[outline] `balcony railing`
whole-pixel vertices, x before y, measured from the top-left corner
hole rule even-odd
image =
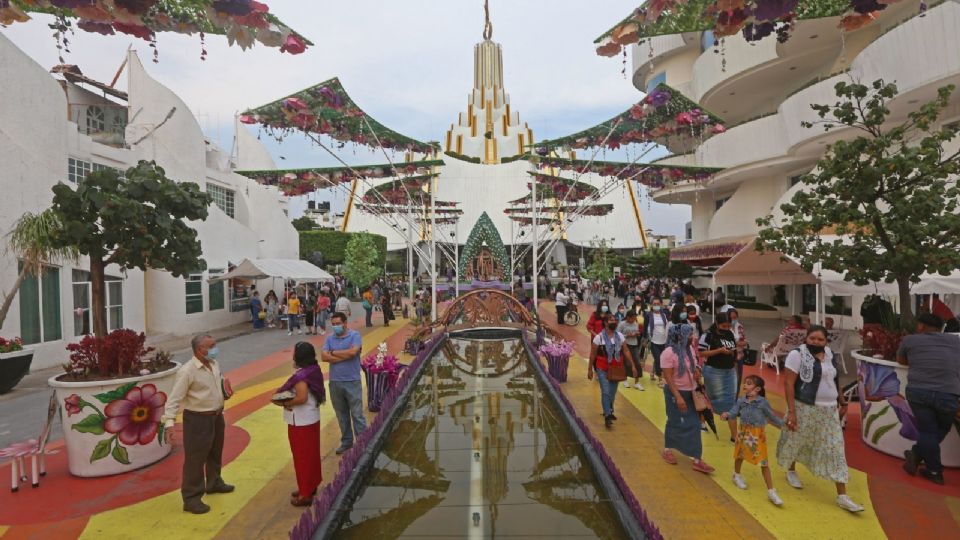
[[[124,135],[127,122],[127,108],[123,106],[102,104],[69,104],[70,120],[78,126],[78,131],[91,137],[94,141],[107,145],[120,146],[124,145]]]

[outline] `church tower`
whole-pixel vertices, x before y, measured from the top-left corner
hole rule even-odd
[[[533,142],[533,133],[526,123],[520,124],[519,113],[511,109],[510,99],[503,86],[503,66],[501,45],[491,40],[492,32],[488,6],[485,2],[486,19],[482,42],[474,46],[474,87],[468,97],[467,111],[461,114],[445,136],[445,151],[479,159],[483,164],[500,164],[503,158],[525,153]]]

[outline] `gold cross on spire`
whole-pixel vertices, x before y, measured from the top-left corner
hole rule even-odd
[[[492,37],[493,28],[490,19],[489,0],[484,0],[485,22],[484,28],[483,35],[484,40],[489,41]]]

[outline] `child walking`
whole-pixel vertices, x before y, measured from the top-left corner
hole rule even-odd
[[[720,415],[723,420],[740,417],[734,452],[735,464],[735,472],[732,478],[734,484],[741,489],[747,489],[747,485],[740,473],[742,464],[745,460],[752,464],[760,466],[768,491],[768,498],[775,506],[781,506],[783,502],[774,488],[768,461],[765,428],[767,421],[779,427],[783,427],[784,423],[782,419],[776,416],[765,396],[764,379],[756,375],[750,375],[743,379],[742,387],[743,397],[739,398],[731,410]]]

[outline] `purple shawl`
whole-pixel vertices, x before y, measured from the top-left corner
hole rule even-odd
[[[297,383],[304,381],[317,400],[319,405],[325,402],[324,376],[319,365],[314,365],[298,369],[280,388],[278,392],[291,391]]]

